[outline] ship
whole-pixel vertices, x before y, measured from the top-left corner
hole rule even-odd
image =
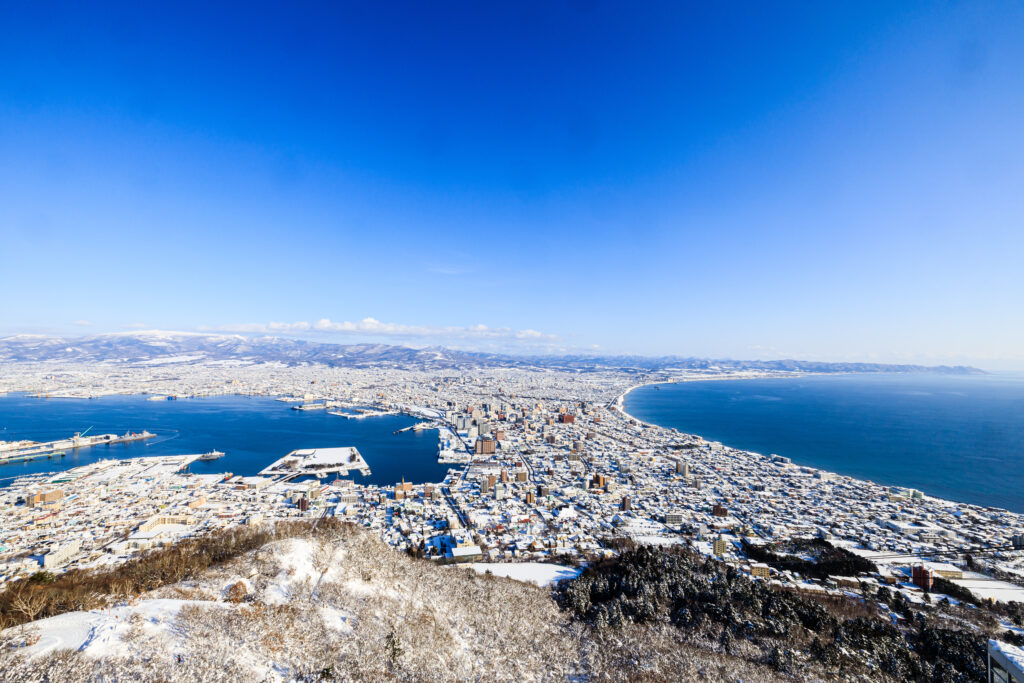
[[[202,454],[198,459],[202,461],[210,461],[218,459],[226,454],[216,450],[212,450]]]

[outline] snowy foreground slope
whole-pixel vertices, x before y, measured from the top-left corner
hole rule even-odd
[[[318,680],[322,672],[341,679],[386,677],[391,670],[432,671],[454,678],[474,678],[497,666],[501,678],[527,678],[538,669],[557,672],[560,661],[571,662],[565,640],[556,637],[558,611],[545,591],[515,582],[476,577],[473,573],[409,560],[362,533],[344,532],[333,537],[276,541],[195,581],[163,588],[130,603],[105,610],[72,613],[45,619],[5,633],[26,643],[19,654],[25,658],[19,671],[4,666],[3,680],[24,680],[46,666],[68,680],[99,673],[192,680]],[[494,610],[511,604],[500,623],[490,618],[494,612],[478,609],[487,604]],[[54,657],[63,647],[77,651],[75,655]]]
[[[556,607],[549,590],[532,585],[571,575],[571,570],[545,565],[479,565],[473,569],[439,566],[394,552],[368,533],[345,527],[313,536],[275,541],[204,573],[199,579],[175,584],[106,608],[60,615],[3,631],[4,650],[0,654],[0,681],[159,680],[188,681],[451,680],[589,680],[602,670],[613,680],[629,680],[650,632],[631,644],[628,631],[619,632],[620,643],[597,642]],[[729,662],[701,661],[683,648],[678,658],[666,659],[651,671],[654,680],[691,679],[701,671],[712,680],[767,680],[769,676]],[[522,577],[526,582],[499,577],[498,572]],[[610,652],[622,661],[607,661]]]
[[[15,642],[21,641],[20,653],[32,659],[64,649],[71,649],[96,657],[105,657],[134,654],[130,643],[142,633],[178,651],[184,651],[186,634],[173,626],[184,609],[241,609],[240,605],[259,601],[272,605],[284,605],[296,598],[308,598],[318,583],[322,589],[333,590],[339,580],[345,585],[344,573],[335,565],[329,568],[321,580],[314,556],[316,542],[309,539],[292,539],[276,543],[272,549],[278,572],[255,585],[253,572],[174,587],[161,593],[188,594],[198,590],[204,592],[203,599],[190,599],[147,597],[106,609],[74,612],[36,621],[27,630],[14,629],[11,634]],[[479,563],[470,566],[475,571],[542,586],[578,575],[578,570],[557,565],[531,562],[527,563]],[[322,619],[329,626],[341,632],[349,632],[351,614],[340,611],[328,604],[316,604]],[[360,594],[373,591],[360,580],[348,588]],[[343,553],[337,552],[335,559],[342,560]],[[321,602],[312,595],[312,603]],[[219,594],[219,600],[209,600]]]

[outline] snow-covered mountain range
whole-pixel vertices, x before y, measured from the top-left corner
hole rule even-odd
[[[0,362],[92,362],[137,364],[200,363],[214,361],[280,362],[288,365],[321,364],[333,367],[390,367],[412,369],[461,369],[479,367],[538,367],[581,370],[617,368],[637,371],[678,370],[750,370],[805,372],[930,372],[950,374],[974,374],[982,371],[967,366],[931,366],[864,363],[836,363],[790,360],[717,360],[668,356],[655,357],[574,355],[518,356],[455,350],[443,347],[416,348],[375,343],[339,344],[270,336],[251,336],[151,330],[70,338],[39,335],[17,335],[0,339]]]

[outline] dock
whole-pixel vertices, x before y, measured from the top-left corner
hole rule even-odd
[[[27,461],[43,457],[63,456],[66,450],[75,450],[100,445],[109,445],[121,443],[128,443],[152,438],[156,435],[145,430],[141,432],[127,432],[123,435],[109,434],[86,436],[82,433],[77,433],[70,438],[47,442],[32,443],[20,442],[16,448],[0,450],[0,464],[4,464]]]
[[[67,454],[63,451],[57,451],[53,452],[33,454],[18,455],[0,458],[0,464],[12,464],[20,462],[26,462],[42,458],[52,459],[56,457],[62,458]]]
[[[370,468],[358,450],[354,447],[296,449],[263,470],[258,474],[265,476],[277,476],[288,479],[309,475],[319,478],[336,473],[341,476],[346,476],[352,471],[356,471],[365,476],[370,476]]]

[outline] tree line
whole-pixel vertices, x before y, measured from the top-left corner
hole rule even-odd
[[[185,538],[172,545],[148,551],[120,565],[95,569],[76,569],[57,575],[46,572],[38,572],[29,577],[6,583],[0,594],[0,630],[68,612],[93,609],[106,605],[112,599],[128,599],[159,587],[194,578],[207,569],[221,564],[272,541],[309,535],[313,530],[314,521],[301,520],[256,526],[237,526],[215,530],[205,535]],[[333,518],[319,520],[315,533],[325,533],[347,524]]]

